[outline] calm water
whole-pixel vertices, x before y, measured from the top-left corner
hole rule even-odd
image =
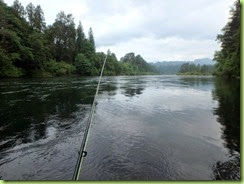
[[[240,176],[240,87],[239,80],[228,81],[211,77],[152,76],[146,76],[122,77],[104,77],[101,85],[96,107],[95,117],[91,129],[87,148],[88,154],[83,163],[80,178],[82,180],[198,180],[231,179],[238,180]],[[0,177],[6,180],[71,180],[73,173],[80,144],[93,99],[98,78],[71,78],[4,80],[0,81]]]

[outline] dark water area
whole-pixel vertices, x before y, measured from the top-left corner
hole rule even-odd
[[[117,77],[104,77],[101,84],[96,106],[93,123],[90,131],[87,148],[88,154],[85,158],[81,169],[80,180],[231,180],[240,180],[240,81],[210,77],[190,76],[119,76]],[[5,180],[71,180],[73,174],[82,137],[89,114],[94,96],[98,77],[89,77],[87,78],[65,78],[0,80],[0,177]]]

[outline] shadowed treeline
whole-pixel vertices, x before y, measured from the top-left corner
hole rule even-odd
[[[225,141],[224,145],[228,150],[230,159],[224,162],[219,161],[213,166],[213,170],[214,178],[218,180],[233,180],[240,179],[240,80],[223,80],[216,78],[215,89],[213,92],[213,99],[218,101],[218,107],[213,110],[213,114],[217,116],[217,120],[222,126],[221,131],[222,129],[222,134],[221,138]]]

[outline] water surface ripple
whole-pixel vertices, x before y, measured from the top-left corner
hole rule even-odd
[[[88,154],[83,163],[81,172],[80,180],[213,180],[217,179],[240,180],[240,85],[238,80],[229,81],[213,77],[181,76],[118,76],[116,77],[103,77],[97,101],[94,119],[89,136],[89,141],[87,147]],[[97,77],[85,77],[83,78],[24,79],[1,80],[0,87],[0,176],[5,180],[70,180],[73,174],[80,144],[96,89]]]

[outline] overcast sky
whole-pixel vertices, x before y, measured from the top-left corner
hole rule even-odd
[[[192,60],[205,57],[212,58],[215,51],[219,49],[219,45],[215,40],[217,34],[221,33],[221,30],[228,20],[230,7],[234,4],[234,0],[19,0],[25,7],[30,1],[35,5],[40,4],[43,10],[47,24],[52,24],[56,18],[56,14],[62,10],[66,13],[72,13],[75,18],[76,26],[81,20],[85,32],[88,32],[89,26],[93,29],[97,50],[106,52],[109,49],[116,54],[118,59],[130,51],[140,55],[149,62],[157,61],[176,60]],[[8,5],[12,5],[14,0],[4,0]]]

